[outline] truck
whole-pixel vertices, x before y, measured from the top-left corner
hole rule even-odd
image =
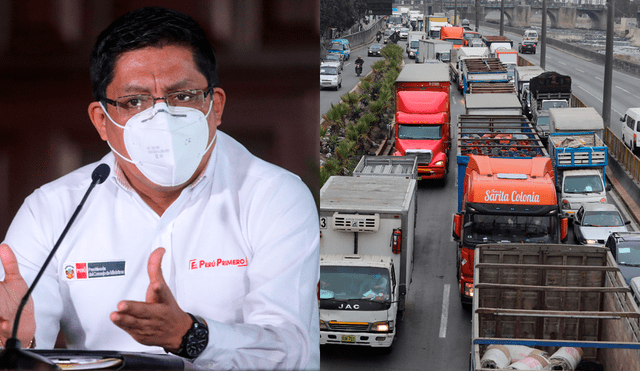
[[[605,171],[607,163],[607,147],[594,132],[576,132],[574,133],[550,133],[548,141],[549,149],[553,164],[558,194],[558,202],[561,207],[561,211],[572,217],[584,203],[607,203],[607,196],[606,192],[611,190],[611,185],[607,185]]]
[[[417,181],[403,176],[375,176],[354,177],[331,176],[320,190],[320,344],[336,344],[390,348],[397,333],[396,328],[398,321],[402,319],[411,282],[417,207]]]
[[[450,63],[451,59],[451,53],[453,46],[451,42],[434,39],[421,39],[419,41],[418,54],[415,61],[417,63],[423,63],[428,60],[438,60],[445,63]]]
[[[551,370],[637,370],[640,358],[640,332],[638,326],[639,310],[609,250],[594,246],[536,243],[532,244],[486,244],[477,246],[475,257],[475,279],[472,320],[472,337],[470,357],[470,371],[506,370],[516,360],[530,355],[528,360],[517,362],[530,367],[512,367],[519,370],[541,370],[544,365]]]
[[[419,46],[419,41],[425,38],[425,33],[420,31],[410,31],[408,35],[406,47],[406,52],[409,58],[413,59],[416,58]]]
[[[478,32],[465,29],[463,35],[464,40],[463,42],[463,46],[471,46],[470,41],[474,39],[482,40],[481,37],[482,37]]]
[[[514,68],[514,84],[518,98],[521,102],[523,114],[525,114],[531,120],[531,113],[529,103],[529,83],[530,79],[539,75],[545,71],[540,66],[518,66]]]
[[[465,100],[465,113],[468,115],[474,115],[495,116],[499,115],[512,116],[520,116],[522,112],[520,104],[514,93],[489,93],[475,94],[471,93],[466,95]]]
[[[447,17],[444,13],[435,13],[432,15],[425,15],[424,18],[425,31],[427,31],[430,38],[435,39],[440,39],[440,31],[442,27],[446,27],[449,23]]]
[[[442,27],[440,34],[440,39],[444,41],[448,41],[452,42],[454,50],[463,46],[464,40],[464,31],[463,27]]]
[[[549,108],[549,119],[550,117],[549,129],[550,133],[563,133],[585,131],[592,131],[600,138],[604,138],[604,122],[602,116],[592,107],[571,107],[567,108]]]
[[[476,246],[485,243],[560,243],[567,239],[568,218],[560,216],[551,160],[530,122],[522,115],[458,115],[458,151],[456,160],[458,165],[458,210],[453,216],[453,228],[452,235],[457,245],[456,266],[460,299],[464,307],[469,308],[474,294],[474,257]]]
[[[450,74],[451,80],[458,86],[458,90],[462,92],[463,88],[462,63],[463,60],[473,58],[486,58],[489,56],[489,52],[488,48],[484,47],[462,47],[457,49],[452,50],[452,60],[449,66],[450,68]]]
[[[395,82],[395,149],[394,156],[401,156],[413,155],[417,157],[419,179],[445,179],[448,173],[449,151],[451,146],[450,121],[450,87],[448,69],[445,63],[411,64],[407,65],[402,69]]]
[[[529,97],[530,101],[529,105],[531,112],[531,120],[542,140],[546,142],[549,131],[549,108],[564,108],[569,107],[571,96],[571,77],[567,75],[562,75],[554,71],[548,71],[530,79],[529,86],[530,92]]]
[[[465,95],[470,92],[471,85],[482,83],[509,83],[507,67],[497,58],[468,58],[463,60],[462,61],[462,91]]]
[[[495,57],[499,59],[507,68],[509,81],[514,81],[514,70],[518,65],[518,51],[514,49],[499,48],[495,50]]]
[[[490,56],[495,56],[495,50],[499,48],[512,49],[513,47],[513,41],[505,36],[492,36],[486,35],[481,37],[485,45],[489,48]]]
[[[356,177],[365,176],[403,176],[409,179],[417,179],[417,157],[413,156],[378,156],[364,155],[359,161],[353,171],[352,175]]]

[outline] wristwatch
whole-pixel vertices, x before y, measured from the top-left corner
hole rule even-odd
[[[198,357],[205,349],[208,343],[209,333],[207,324],[202,318],[194,316],[190,313],[186,313],[192,318],[193,322],[191,327],[183,337],[180,348],[176,354],[181,357],[185,358],[194,359]]]

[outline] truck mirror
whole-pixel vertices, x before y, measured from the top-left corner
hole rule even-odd
[[[620,121],[623,122],[625,121],[625,117],[624,116],[620,118]]]
[[[461,239],[460,237],[462,233],[462,227],[463,217],[462,213],[456,213],[455,215],[454,213],[453,225],[452,238],[453,236],[454,240],[458,241]]]
[[[607,184],[605,188],[606,191],[610,191],[612,190],[612,186],[611,184]]]
[[[626,220],[624,223],[624,225],[630,225],[631,223],[631,221],[630,220]]]

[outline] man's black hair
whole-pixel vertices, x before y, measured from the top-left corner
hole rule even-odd
[[[198,69],[206,78],[209,87],[214,87],[218,85],[217,67],[215,53],[207,39],[204,31],[194,19],[187,15],[174,10],[160,7],[145,7],[130,12],[117,19],[98,36],[90,58],[90,70],[93,96],[98,102],[106,97],[106,88],[112,81],[114,77],[114,67],[117,59],[122,53],[150,46],[182,45],[192,48],[194,61]]]

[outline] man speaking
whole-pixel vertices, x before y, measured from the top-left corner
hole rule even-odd
[[[18,336],[24,347],[53,348],[59,332],[70,349],[170,352],[209,369],[319,369],[319,340],[317,290],[319,275],[319,235],[317,211],[311,193],[297,176],[253,156],[235,140],[218,130],[227,97],[218,85],[216,56],[200,26],[187,15],[165,8],[152,7],[135,10],[116,20],[98,37],[91,56],[91,75],[94,99],[87,110],[95,129],[112,150],[101,161],[84,167],[40,188],[27,198],[12,223],[0,251],[3,269],[0,275],[0,342],[9,339],[18,305],[86,191],[97,163],[108,164],[112,170],[105,182],[93,191],[42,277],[22,315]]]

